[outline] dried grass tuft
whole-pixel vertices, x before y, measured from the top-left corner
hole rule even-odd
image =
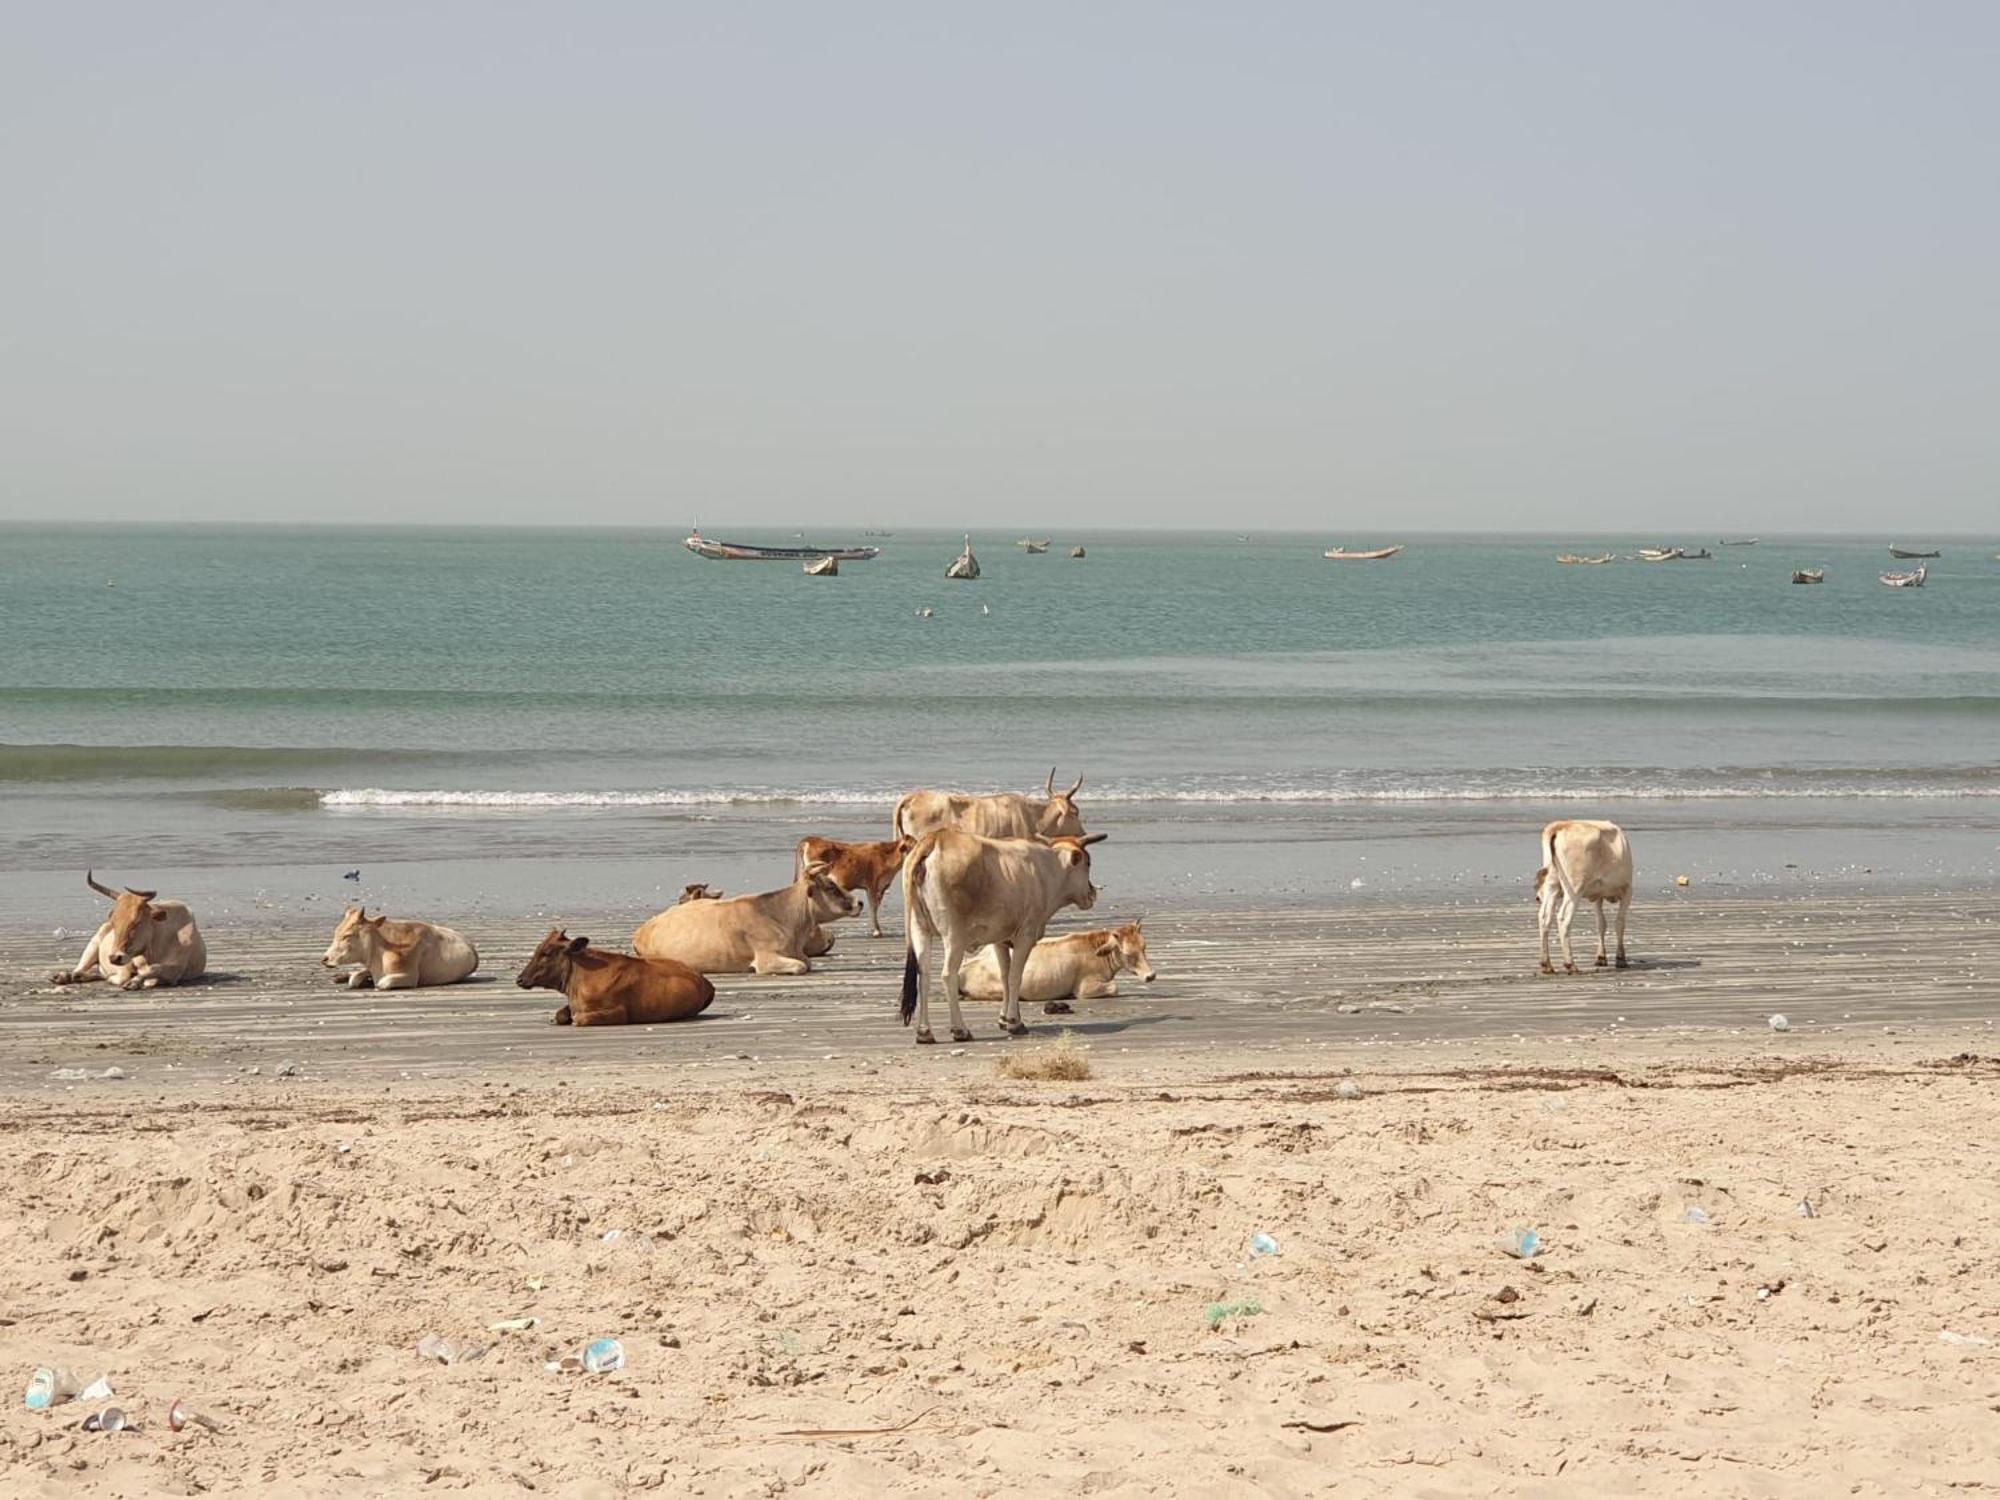
[[[1066,1029],[1055,1042],[1028,1048],[1016,1048],[1003,1055],[998,1064],[998,1073],[1004,1079],[1046,1081],[1082,1081],[1092,1077],[1092,1068],[1087,1049]]]

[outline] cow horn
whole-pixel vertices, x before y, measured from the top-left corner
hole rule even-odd
[[[1078,841],[1081,846],[1086,848],[1108,838],[1108,833],[1100,832],[1083,835]]]
[[[143,902],[150,902],[156,898],[157,890],[138,891],[128,887],[126,892],[137,897]]]
[[[1045,784],[1045,799],[1053,797],[1053,780],[1056,772],[1056,768],[1052,766]]]
[[[1080,774],[1069,790],[1064,794],[1065,798],[1073,798],[1083,785],[1084,777]]]
[[[94,871],[87,870],[86,883],[92,890],[109,899],[116,900],[119,894],[94,880]]]

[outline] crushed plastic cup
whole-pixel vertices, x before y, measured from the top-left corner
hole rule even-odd
[[[1357,1082],[1351,1078],[1344,1078],[1336,1085],[1334,1092],[1337,1097],[1343,1100],[1351,1100],[1361,1098],[1363,1091]]]
[[[417,1342],[416,1351],[420,1358],[436,1361],[448,1365],[481,1359],[487,1351],[485,1346],[462,1345],[454,1341],[427,1334]]]
[[[178,1432],[189,1426],[197,1426],[212,1432],[223,1431],[223,1424],[210,1414],[188,1404],[184,1398],[177,1397],[168,1408],[168,1423],[171,1430]]]
[[[1500,1236],[1497,1242],[1499,1250],[1511,1257],[1524,1260],[1533,1258],[1541,1252],[1542,1246],[1538,1232],[1530,1227],[1511,1229]]]
[[[1706,1211],[1699,1206],[1687,1205],[1684,1209],[1683,1218],[1685,1222],[1698,1225],[1706,1225],[1712,1222]]]
[[[78,1393],[77,1399],[83,1401],[109,1401],[115,1394],[108,1377],[102,1375]]]
[[[582,1366],[585,1372],[592,1374],[607,1374],[622,1370],[627,1362],[624,1347],[616,1338],[602,1338],[586,1346],[582,1356]]]
[[[92,1432],[119,1433],[134,1429],[133,1425],[126,1413],[119,1407],[111,1405],[88,1417],[83,1424],[83,1430]]]
[[[38,1367],[32,1375],[25,1394],[24,1403],[27,1410],[45,1410],[73,1399],[78,1393],[78,1383],[69,1370],[58,1367]]]
[[[1802,1199],[1797,1206],[1797,1213],[1799,1217],[1811,1219],[1817,1217],[1817,1210],[1809,1199]]]
[[[1774,1014],[1769,1017],[1768,1025],[1773,1032],[1782,1033],[1791,1030],[1791,1024],[1788,1018],[1782,1014]]]
[[[1257,1257],[1276,1256],[1279,1252],[1279,1246],[1275,1238],[1267,1233],[1260,1232],[1253,1235],[1249,1241],[1250,1254]]]

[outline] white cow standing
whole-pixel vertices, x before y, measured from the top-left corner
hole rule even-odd
[[[1541,973],[1554,974],[1548,935],[1552,921],[1558,923],[1565,970],[1572,975],[1578,972],[1571,945],[1571,926],[1577,902],[1586,900],[1596,905],[1598,930],[1597,967],[1607,966],[1605,902],[1617,905],[1616,968],[1627,969],[1626,926],[1634,875],[1630,846],[1621,827],[1609,821],[1567,820],[1548,823],[1542,833],[1543,867],[1536,872],[1541,952]]]

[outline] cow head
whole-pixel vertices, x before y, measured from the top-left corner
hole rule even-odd
[[[1093,908],[1099,892],[1090,882],[1090,863],[1089,846],[1104,840],[1108,835],[1099,833],[1077,837],[1058,838],[1049,842],[1063,873],[1057,909],[1072,904],[1081,911]]]
[[[1075,803],[1075,798],[1083,783],[1081,774],[1067,791],[1057,794],[1052,786],[1055,772],[1052,768],[1045,786],[1045,801],[1036,823],[1036,835],[1046,840],[1077,839],[1083,836],[1083,827]]]
[[[862,901],[843,890],[830,874],[828,864],[821,860],[807,865],[798,879],[805,885],[809,908],[816,924],[859,915],[863,909]]]
[[[1113,959],[1113,973],[1130,970],[1142,983],[1151,983],[1157,975],[1149,961],[1140,923],[1135,921],[1111,931],[1097,949],[1098,955]]]
[[[371,935],[379,938],[380,929],[387,919],[385,914],[372,919],[365,918],[365,907],[356,906],[347,909],[321,961],[323,967],[336,968],[345,965],[366,964],[369,960]]]
[[[108,937],[101,951],[105,962],[121,969],[135,956],[145,951],[153,923],[164,919],[165,914],[151,904],[157,891],[137,891],[130,888],[115,891],[94,881],[94,871],[87,871],[86,882],[89,888],[115,903],[107,921]]]
[[[718,889],[712,889],[705,883],[692,883],[685,886],[676,904],[687,904],[695,901],[719,899],[724,893]]]
[[[517,974],[516,985],[524,990],[537,988],[565,991],[570,979],[575,958],[589,947],[589,940],[585,937],[570,938],[560,929],[552,929]]]

